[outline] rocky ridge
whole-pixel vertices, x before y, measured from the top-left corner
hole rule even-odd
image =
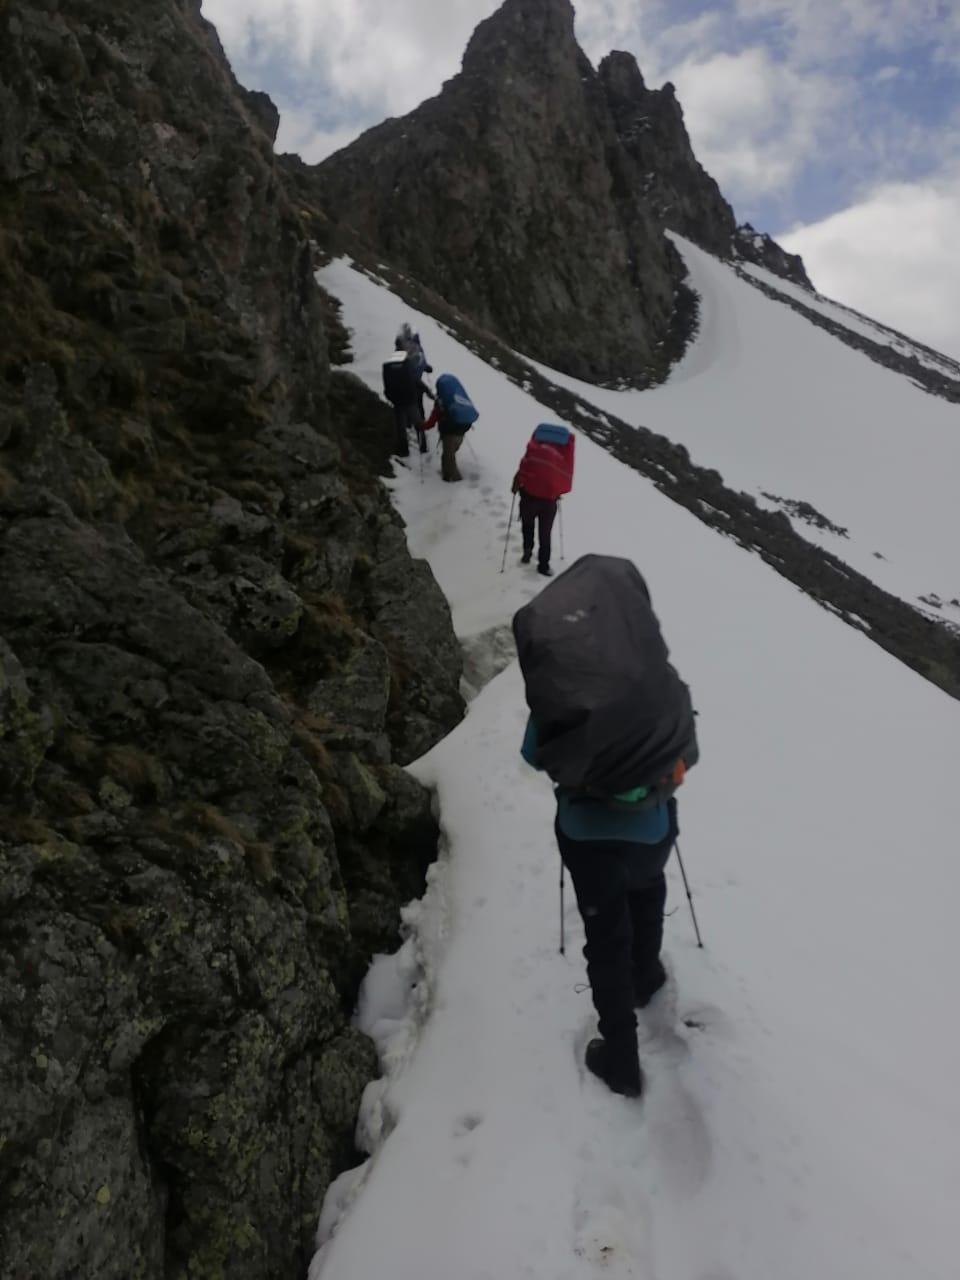
[[[308,229],[272,156],[278,115],[266,97],[239,88],[197,0],[129,6],[110,0],[0,0],[0,707],[0,1277],[291,1277],[304,1272],[326,1184],[355,1157],[351,1139],[360,1092],[377,1069],[372,1045],[348,1024],[358,982],[373,951],[396,943],[400,903],[419,892],[438,837],[428,795],[399,767],[441,737],[461,716],[461,659],[446,603],[425,563],[410,560],[402,527],[376,477],[387,411],[348,374],[330,372],[330,354],[344,347],[334,304],[316,287]]]
[[[465,51],[461,72],[434,98],[400,120],[388,120],[312,169],[291,162],[305,195],[341,229],[433,289],[478,324],[495,332],[515,348],[577,377],[646,385],[665,378],[690,306],[682,263],[663,231],[676,230],[715,254],[761,264],[799,284],[810,286],[802,262],[749,228],[738,230],[732,210],[694,156],[672,85],[649,91],[632,54],[612,52],[595,71],[576,43],[571,0],[508,0],[477,28]]]

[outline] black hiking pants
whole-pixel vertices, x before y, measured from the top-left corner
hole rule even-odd
[[[394,454],[398,456],[408,456],[409,450],[408,429],[413,428],[419,441],[423,435],[423,418],[415,401],[405,404],[393,406],[395,431]]]
[[[664,840],[654,845],[609,841],[570,840],[556,825],[556,833],[561,857],[571,876],[586,935],[584,954],[601,1036],[615,1049],[623,1044],[625,1053],[635,1053],[636,1016],[634,1006],[637,993],[648,993],[659,967],[666,889],[664,870],[678,832],[675,800],[668,801],[670,827]]]
[[[557,512],[557,501],[533,497],[521,489],[519,509],[524,557],[530,558],[534,546],[535,530],[538,525],[538,568],[548,568],[551,556],[551,531]]]

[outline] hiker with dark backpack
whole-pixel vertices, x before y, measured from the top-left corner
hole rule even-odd
[[[424,427],[425,431],[438,427],[441,445],[441,473],[443,481],[454,482],[463,480],[457,464],[456,455],[463,442],[465,434],[478,419],[478,412],[458,379],[451,374],[443,373],[437,378],[434,408]]]
[[[635,1008],[645,1008],[667,979],[660,955],[666,887],[664,869],[678,832],[676,789],[699,756],[690,692],[671,665],[643,577],[628,560],[588,554],[514,615],[513,627],[530,713],[521,754],[554,781],[557,801],[555,832],[563,864],[570,873],[585,931],[584,953],[600,1034],[587,1045],[585,1066],[614,1092],[638,1097],[644,1086],[637,1045]]]
[[[407,349],[401,336],[395,340],[395,351],[383,364],[382,371],[384,394],[393,407],[395,432],[394,454],[401,457],[409,456],[408,430],[412,427],[416,434],[421,452],[426,452],[427,447],[423,431],[423,415],[420,407],[424,394],[433,400],[433,394],[423,382],[416,359]]]
[[[419,333],[414,332],[409,322],[403,322],[397,336],[397,344],[398,348],[402,345],[411,359],[420,384],[417,401],[421,422],[424,417],[424,387],[422,381],[424,374],[428,374],[433,372],[432,366],[428,363]]]
[[[520,496],[520,518],[523,547],[521,563],[528,564],[532,558],[535,536],[538,532],[538,571],[542,576],[552,577],[550,565],[552,528],[557,512],[560,498],[572,489],[574,465],[575,437],[567,427],[553,424],[541,424],[533,432],[512,484],[512,492]]]

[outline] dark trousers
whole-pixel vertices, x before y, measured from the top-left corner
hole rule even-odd
[[[559,851],[572,880],[586,935],[584,954],[601,1036],[614,1043],[636,1036],[635,992],[647,989],[658,964],[662,940],[666,884],[664,869],[678,832],[675,801],[669,801],[670,827],[666,839],[655,845],[608,841],[573,841],[556,828]]]
[[[411,402],[405,405],[393,405],[395,433],[394,453],[399,456],[407,456],[409,452],[408,429],[413,428],[419,440],[422,435],[423,418],[415,402]]]
[[[551,531],[557,511],[557,501],[532,497],[521,489],[519,509],[524,555],[528,557],[533,554],[535,527],[538,526],[538,565],[543,568],[548,567],[551,555]]]

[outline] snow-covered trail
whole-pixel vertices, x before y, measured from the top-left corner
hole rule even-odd
[[[649,428],[687,446],[695,463],[717,469],[730,487],[751,493],[762,506],[775,506],[763,494],[808,502],[835,525],[849,530],[846,538],[791,517],[799,534],[828,549],[888,591],[921,608],[920,597],[938,593],[943,604],[931,614],[960,624],[960,571],[956,551],[960,536],[960,507],[955,490],[960,469],[960,408],[930,395],[901,375],[883,368],[738,277],[733,268],[675,236],[701,301],[701,333],[664,385],[645,392],[600,389],[537,365],[550,379],[605,411]],[[883,342],[884,333],[758,269],[749,273],[849,328]]]
[[[744,552],[668,501],[647,482],[581,437],[575,493],[564,505],[567,560],[589,550],[629,555],[646,575],[676,663],[695,691],[703,759],[681,794],[681,839],[708,948],[697,951],[679,882],[672,880],[665,942],[672,986],[641,1019],[641,1051],[650,1087],[641,1103],[624,1102],[583,1073],[581,1051],[595,1024],[580,953],[579,917],[567,887],[567,957],[558,956],[558,871],[550,788],[519,761],[525,709],[518,669],[511,664],[472,702],[466,721],[414,768],[436,790],[446,846],[424,901],[408,911],[410,938],[398,957],[377,962],[368,984],[360,1020],[380,1041],[388,1076],[368,1089],[361,1126],[377,1153],[365,1169],[331,1190],[313,1274],[327,1280],[529,1278],[533,1280],[771,1280],[869,1276],[873,1280],[945,1280],[955,1274],[954,1216],[960,1190],[959,1032],[954,1018],[957,947],[952,917],[960,881],[955,834],[960,823],[960,707]],[[550,415],[424,318],[340,263],[322,279],[343,302],[361,378],[378,387],[380,362],[401,319],[414,318],[435,369],[457,372],[482,411],[458,486],[441,484],[434,463],[421,482],[416,457],[393,484],[413,552],[430,559],[463,637],[500,627],[543,583],[511,557],[499,574],[512,473],[532,426]]]

